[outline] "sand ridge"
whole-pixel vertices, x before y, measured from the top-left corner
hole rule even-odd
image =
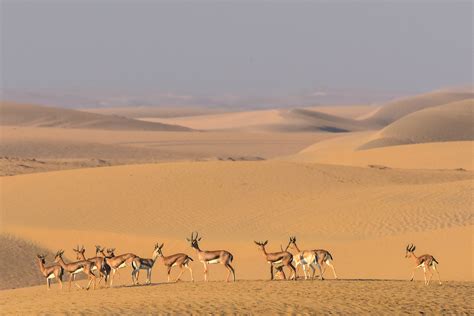
[[[162,131],[186,131],[190,129],[181,126],[158,123],[154,123],[139,121],[134,119],[117,116],[91,113],[68,109],[36,105],[15,103],[2,101],[0,104],[0,126],[25,126],[48,127],[73,128],[105,129],[108,130],[139,130]]]
[[[457,141],[470,141],[474,140],[474,130],[472,122],[474,121],[474,99],[466,99],[468,100],[459,101],[425,109],[409,114],[387,126],[375,135],[373,139],[359,147],[359,149],[367,149],[379,147],[418,143]]]

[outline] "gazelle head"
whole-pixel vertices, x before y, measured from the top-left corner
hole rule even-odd
[[[411,246],[409,245],[407,245],[406,249],[406,253],[405,257],[408,258],[412,255],[410,254],[413,254],[416,248],[417,247],[412,244]]]
[[[286,249],[290,248],[294,248],[298,247],[296,245],[296,237],[294,236],[290,236],[289,238],[289,242],[287,247],[286,248]]]
[[[45,264],[45,261],[46,255],[37,254],[37,257],[39,261],[43,264]]]
[[[268,241],[267,239],[265,242],[260,242],[254,241],[254,243],[259,247],[257,248],[265,252],[265,246],[267,245]]]
[[[115,248],[107,248],[107,253],[109,257],[115,257],[115,252],[114,254]]]
[[[104,248],[99,245],[95,245],[96,251],[96,256],[100,255],[99,254],[99,253],[105,256],[104,252],[105,248]]]
[[[192,231],[191,238],[192,239],[186,238],[186,240],[191,243],[190,244],[192,248],[199,250],[199,241],[203,238],[201,237],[198,238],[198,234],[197,231],[195,237],[193,232]]]
[[[156,256],[163,257],[162,249],[164,245],[164,243],[161,244],[161,246],[158,242],[157,244],[156,242],[154,252],[158,255]]]
[[[84,256],[85,252],[85,249],[83,245],[80,248],[79,245],[77,245],[77,247],[72,250],[76,253],[76,258],[77,260],[81,260]]]
[[[64,250],[61,250],[57,251],[57,252],[55,256],[55,260],[53,261],[58,262],[61,260],[62,260],[62,256],[64,252]]]

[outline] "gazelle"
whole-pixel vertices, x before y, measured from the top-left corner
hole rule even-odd
[[[191,239],[186,238],[188,242],[190,242],[191,246],[196,252],[198,256],[198,260],[204,265],[204,280],[207,281],[207,277],[208,271],[207,264],[223,264],[227,268],[228,272],[226,280],[228,283],[231,272],[233,276],[233,280],[235,283],[235,273],[234,268],[230,265],[233,260],[233,255],[229,252],[225,250],[205,251],[201,250],[199,246],[199,241],[203,238],[201,237],[198,238],[198,234],[196,231],[196,235],[194,238],[194,231],[191,235]]]
[[[132,264],[133,261],[139,257],[134,254],[130,253],[123,254],[118,256],[115,256],[115,248],[108,248],[107,250],[106,263],[110,266],[112,270],[110,276],[110,287],[112,287],[113,283],[114,276],[118,269],[124,268]],[[132,284],[135,284],[134,277],[132,274]]]
[[[65,251],[61,250],[56,253],[55,262],[59,264],[65,271],[69,272],[69,290],[70,290],[73,279],[75,275],[81,272],[85,273],[89,278],[89,282],[86,288],[88,290],[93,281],[93,289],[95,289],[95,283],[96,277],[92,271],[93,266],[93,262],[85,260],[83,260],[71,263],[65,263],[62,256]]]
[[[268,244],[268,240],[264,242],[260,242],[254,241],[255,243],[262,252],[265,258],[270,265],[270,273],[271,277],[270,281],[274,279],[274,272],[273,270],[275,266],[279,265],[288,267],[292,272],[290,279],[296,280],[296,272],[295,268],[292,263],[293,259],[293,255],[289,252],[283,251],[272,253],[267,253],[265,246]]]
[[[178,276],[175,281],[175,282],[179,280],[183,272],[183,267],[187,268],[190,272],[191,280],[194,281],[193,275],[193,271],[189,265],[189,262],[194,260],[191,257],[183,253],[179,253],[168,256],[164,256],[162,249],[164,245],[163,242],[158,248],[158,255],[162,259],[163,263],[167,268],[167,272],[168,282],[170,282],[170,275],[172,267],[177,266],[180,268],[180,272]]]
[[[335,269],[332,263],[333,258],[331,254],[326,250],[322,249],[318,249],[314,250],[311,250],[315,253],[316,259],[316,263],[320,272],[320,277],[322,281],[324,278],[323,276],[325,272],[326,268],[324,265],[331,267],[335,279],[337,279],[338,278],[336,274]],[[300,251],[296,243],[296,238],[294,237],[289,239],[291,240],[290,241],[287,247],[292,247],[299,252],[301,252]],[[313,278],[314,276],[314,267],[313,269]]]
[[[106,284],[111,270],[110,266],[105,262],[105,258],[103,257],[97,256],[98,250],[96,245],[96,257],[88,258],[85,257],[85,249],[83,245],[80,249],[78,245],[77,248],[73,249],[73,250],[76,254],[76,259],[79,260],[87,260],[93,262],[93,266],[92,271],[97,271],[99,274],[99,280],[98,284],[99,286],[102,279],[103,277],[104,279]]]
[[[285,250],[288,250],[289,248],[293,248],[298,252],[293,255],[293,260],[295,264],[295,268],[296,270],[300,264],[303,269],[305,280],[309,278],[307,271],[307,266],[312,270],[312,274],[311,278],[314,278],[315,270],[313,264],[317,265],[320,271],[320,276],[322,280],[321,268],[318,262],[316,253],[312,250],[305,250],[301,251],[296,244],[296,237],[290,237],[289,242]]]
[[[60,289],[62,289],[62,279],[64,270],[63,269],[59,264],[55,264],[50,266],[45,266],[45,261],[46,255],[42,255],[38,254],[37,257],[37,262],[39,266],[41,272],[46,279],[47,289],[50,290],[50,287],[51,279],[55,278],[59,281]]]
[[[413,281],[416,269],[423,268],[425,285],[429,285],[433,275],[433,273],[430,269],[434,270],[437,274],[440,286],[441,284],[440,276],[435,264],[439,264],[435,258],[431,255],[426,254],[418,257],[413,253],[417,247],[413,245],[407,245],[406,250],[406,258],[413,258],[415,264],[410,281]],[[426,275],[429,270],[430,274],[428,281]]]
[[[132,275],[132,279],[136,285],[138,285],[138,281],[139,273],[140,270],[146,270],[147,273],[146,284],[151,284],[151,279],[152,269],[156,260],[158,256],[158,252],[159,244],[155,244],[155,247],[151,259],[137,257],[136,259],[132,261],[132,269],[133,267]]]

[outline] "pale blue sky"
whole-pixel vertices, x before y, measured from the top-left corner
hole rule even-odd
[[[248,95],[283,95],[305,91],[332,89],[348,89],[370,91],[396,91],[419,92],[450,85],[469,84],[472,80],[472,5],[470,1],[305,1],[131,1],[1,1],[1,36],[3,88],[21,90],[90,91],[115,90],[145,93],[150,91],[200,95],[219,94]]]

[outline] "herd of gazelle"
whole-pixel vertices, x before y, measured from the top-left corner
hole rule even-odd
[[[158,257],[167,269],[168,282],[170,282],[170,275],[172,268],[176,266],[180,268],[180,272],[175,281],[179,280],[183,273],[185,268],[189,270],[192,282],[194,281],[193,272],[189,264],[193,259],[186,254],[182,253],[165,256],[162,251],[164,244],[157,243],[154,247],[152,258],[143,258],[131,253],[115,255],[115,248],[104,248],[96,245],[96,257],[86,258],[84,247],[77,246],[74,250],[77,262],[66,263],[63,258],[63,250],[58,251],[55,256],[54,263],[46,267],[45,255],[37,255],[37,261],[41,272],[46,279],[48,290],[52,279],[57,279],[61,289],[64,271],[69,273],[69,290],[77,274],[82,273],[86,275],[89,281],[86,290],[92,285],[94,290],[99,277],[98,285],[104,279],[105,284],[109,281],[109,286],[112,287],[115,273],[120,269],[130,266],[132,270],[132,284],[137,286],[140,270],[146,270],[146,284],[151,284],[152,269]],[[319,271],[319,277],[322,281],[327,266],[332,269],[334,277],[337,279],[332,256],[327,250],[320,249],[300,250],[296,242],[296,237],[290,237],[289,242],[285,249],[281,246],[281,251],[268,253],[265,248],[269,241],[255,242],[270,267],[270,280],[275,278],[274,269],[281,278],[287,279],[283,270],[284,266],[289,269],[291,273],[290,279],[296,280],[296,269],[300,264],[303,269],[305,279],[315,279],[315,265]],[[228,271],[226,282],[231,276],[235,282],[235,272],[232,266],[233,256],[229,251],[223,250],[206,251],[201,249],[199,245],[201,238],[198,234],[193,232],[190,238],[186,238],[196,253],[199,261],[204,265],[204,281],[208,280],[208,264],[223,264]],[[425,284],[429,284],[433,275],[433,270],[437,273],[439,284],[441,284],[439,273],[436,266],[439,262],[431,255],[416,256],[414,252],[416,248],[413,244],[406,247],[406,258],[413,258],[415,265],[411,279],[413,281],[416,268],[423,268]],[[309,276],[309,268],[313,272]],[[427,272],[431,273],[428,279]]]

